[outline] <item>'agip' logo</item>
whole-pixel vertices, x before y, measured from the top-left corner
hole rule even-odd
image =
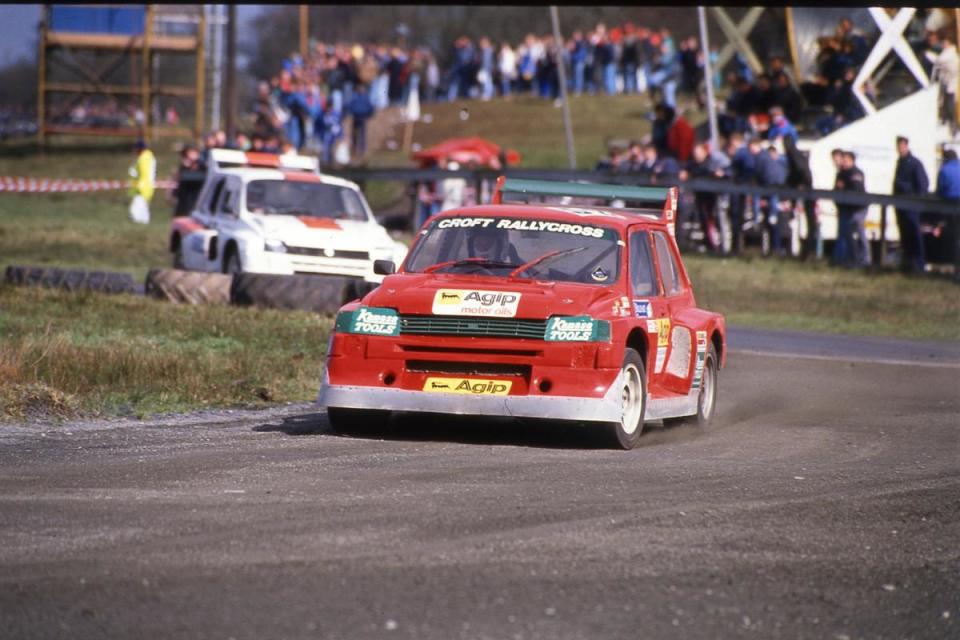
[[[463,299],[463,295],[461,291],[439,290],[435,296],[434,305],[459,305]]]
[[[512,386],[512,381],[481,379],[454,378],[428,377],[423,386],[423,391],[439,393],[447,393],[473,395],[487,395],[504,396],[508,394]]]
[[[516,292],[492,291],[438,289],[435,294],[432,309],[433,314],[448,315],[463,315],[493,317],[512,317],[516,315],[521,294]]]

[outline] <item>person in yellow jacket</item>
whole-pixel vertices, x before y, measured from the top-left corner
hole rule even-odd
[[[129,211],[131,219],[137,223],[148,224],[150,220],[149,204],[155,190],[156,172],[156,160],[154,155],[143,140],[137,140],[134,149],[137,155],[135,163],[130,167],[129,172],[131,183],[129,193],[133,198]]]

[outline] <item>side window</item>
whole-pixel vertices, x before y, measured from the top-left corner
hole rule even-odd
[[[679,293],[681,289],[679,270],[672,252],[670,251],[669,242],[665,235],[661,231],[654,234],[658,262],[660,268],[664,291],[665,295],[673,295]]]
[[[203,211],[207,213],[213,213],[216,211],[215,206],[225,183],[225,179],[222,178],[214,184],[209,196],[203,204]]]
[[[634,296],[652,296],[658,293],[656,284],[655,273],[652,262],[648,233],[643,231],[632,234],[630,238],[630,266],[631,282]]]
[[[218,215],[227,214],[232,215],[236,213],[236,200],[235,195],[237,191],[234,185],[225,181],[217,202],[215,212]]]

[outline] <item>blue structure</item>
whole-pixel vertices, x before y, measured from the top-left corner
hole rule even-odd
[[[134,5],[119,7],[91,7],[79,5],[51,5],[49,13],[49,30],[55,32],[68,32],[94,34],[107,34],[132,36],[143,34],[146,15],[146,5]]]

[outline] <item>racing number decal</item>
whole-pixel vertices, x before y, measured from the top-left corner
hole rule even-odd
[[[660,318],[662,319],[647,320],[648,333],[656,333],[658,338],[657,345],[659,347],[665,347],[669,345],[671,322],[669,318]]]
[[[669,318],[659,318],[661,319],[648,320],[647,325],[648,333],[657,333],[657,349],[655,365],[655,373],[662,373],[670,341],[670,332],[671,322]]]
[[[671,323],[670,319],[658,319],[658,347],[665,347],[669,345],[670,331]]]

